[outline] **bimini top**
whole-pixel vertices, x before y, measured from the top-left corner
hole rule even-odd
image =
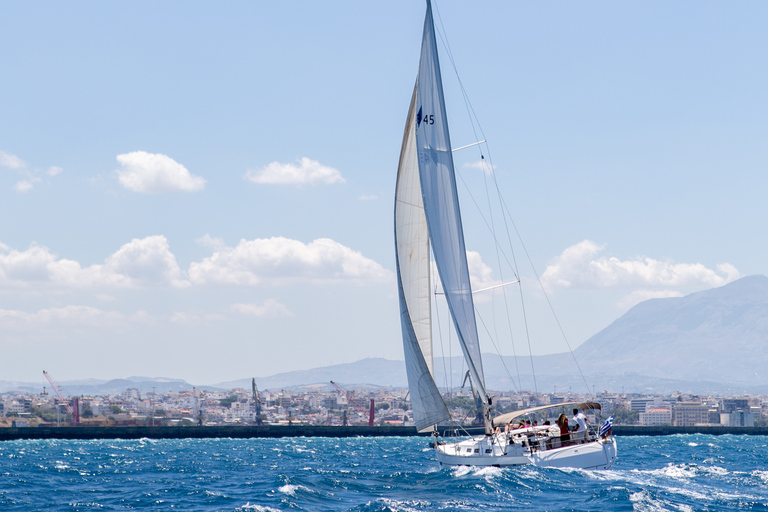
[[[518,418],[522,417],[535,412],[567,406],[572,406],[584,410],[601,410],[601,405],[596,402],[563,402],[561,403],[535,407],[504,414],[498,416],[493,419],[493,426],[502,426],[511,423]]]

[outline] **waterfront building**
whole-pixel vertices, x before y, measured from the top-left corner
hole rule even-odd
[[[640,413],[646,412],[649,407],[653,405],[655,398],[639,398],[637,399],[632,399],[630,402],[630,410]]]
[[[665,408],[651,408],[643,412],[639,413],[640,426],[651,426],[672,425],[672,410]]]
[[[721,402],[720,412],[728,414],[738,410],[742,411],[749,410],[749,399],[729,398],[724,398]]]
[[[676,426],[693,426],[703,424],[709,424],[709,406],[702,404],[699,402],[679,402],[674,406],[673,413],[673,424]]]
[[[720,423],[727,426],[750,427],[754,426],[754,415],[747,411],[743,410],[735,410],[728,413],[720,413]]]

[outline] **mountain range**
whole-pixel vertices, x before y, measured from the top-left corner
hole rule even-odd
[[[733,394],[747,393],[768,394],[768,344],[768,277],[757,275],[742,278],[724,286],[680,297],[650,299],[639,304],[570,353],[518,358],[485,354],[483,362],[487,388],[492,390],[585,391],[668,392],[677,391],[696,393]],[[256,378],[257,385],[262,389],[330,386],[330,380],[359,389],[366,387],[407,387],[404,362],[375,358],[355,362]],[[191,389],[192,385],[182,380],[142,377],[105,381],[92,379],[60,383],[68,394],[111,394],[133,386],[143,392],[155,389],[159,392]],[[440,387],[460,387],[466,370],[461,357],[435,359],[435,379]],[[0,391],[13,390],[40,392],[41,384],[0,381]],[[196,387],[203,389],[250,388],[251,378]],[[575,359],[585,375],[579,375]],[[530,371],[531,363],[535,369],[535,376]],[[523,370],[518,377],[515,367]]]

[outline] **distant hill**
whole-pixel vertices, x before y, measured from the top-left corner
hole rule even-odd
[[[536,379],[530,371],[531,361],[529,357],[500,357],[484,353],[484,370],[488,389],[501,391],[523,389],[543,392],[600,390],[638,392],[669,392],[677,390],[685,392],[735,394],[745,393],[768,394],[768,276],[748,276],[721,287],[678,298],[651,299],[637,305],[575,350],[573,355],[569,353],[533,357]],[[307,388],[329,387],[332,379],[346,388],[407,387],[404,362],[375,358],[355,362],[255,378],[260,389]],[[187,390],[193,387],[184,380],[140,377],[105,381],[91,379],[60,383],[68,394],[100,394],[117,393],[131,386],[145,393],[155,388],[158,392]],[[436,381],[440,387],[460,387],[466,368],[460,356],[449,359],[435,358]],[[40,393],[42,384],[0,381],[0,391],[15,390]],[[203,389],[250,388],[251,378],[246,378],[207,386],[196,386]],[[577,373],[574,356],[585,375],[585,380]],[[519,378],[515,368],[521,369]]]
[[[126,379],[116,379],[108,380],[90,379],[56,382],[64,395],[83,395],[88,396],[116,394],[130,388],[136,388],[143,394],[154,390],[159,393],[171,391],[178,391],[191,390],[194,386],[183,380],[177,379],[138,377],[130,377]],[[32,383],[26,382],[0,381],[0,392],[15,391],[38,394],[46,387],[49,393],[53,393],[47,382]]]
[[[768,277],[758,275],[743,278],[724,286],[678,298],[652,299],[639,304],[580,346],[574,352],[533,357],[535,380],[530,370],[530,357],[500,357],[490,354],[483,355],[487,388],[494,390],[582,391],[591,390],[669,392],[677,390],[700,393],[768,393],[768,352]],[[407,385],[403,361],[366,359],[354,363],[280,374],[257,380],[260,388],[288,387],[312,383],[326,383],[331,379],[348,385],[362,383],[398,387]],[[436,383],[442,387],[461,385],[466,368],[459,356],[449,359],[435,358]],[[574,357],[583,371],[585,378],[578,374]],[[250,381],[237,381],[244,388]],[[216,385],[223,388],[229,383]],[[521,370],[518,378],[516,368]]]
[[[651,299],[637,305],[574,351],[578,359],[592,373],[616,375],[630,372],[660,378],[700,381],[731,382],[754,386],[768,386],[768,276],[748,276],[721,287],[678,298]]]
[[[326,384],[330,387],[331,380],[344,385],[355,384],[359,390],[363,384],[382,387],[403,387],[407,385],[404,362],[389,360],[381,358],[368,358],[359,361],[300,371],[282,373],[267,377],[255,377],[259,389],[276,389],[315,384]],[[247,389],[251,388],[251,378],[213,384],[218,388],[230,389],[239,387]]]

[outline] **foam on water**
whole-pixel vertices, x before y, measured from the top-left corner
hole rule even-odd
[[[219,511],[336,510],[365,512],[455,510],[618,510],[658,511],[727,510],[757,510],[768,502],[768,471],[764,470],[765,439],[751,436],[695,436],[618,438],[619,458],[612,471],[599,471],[532,467],[496,468],[457,467],[440,469],[426,438],[276,439],[235,439],[100,441],[17,441],[0,443],[0,473],[4,479],[0,492],[0,511],[103,509],[186,509]]]

